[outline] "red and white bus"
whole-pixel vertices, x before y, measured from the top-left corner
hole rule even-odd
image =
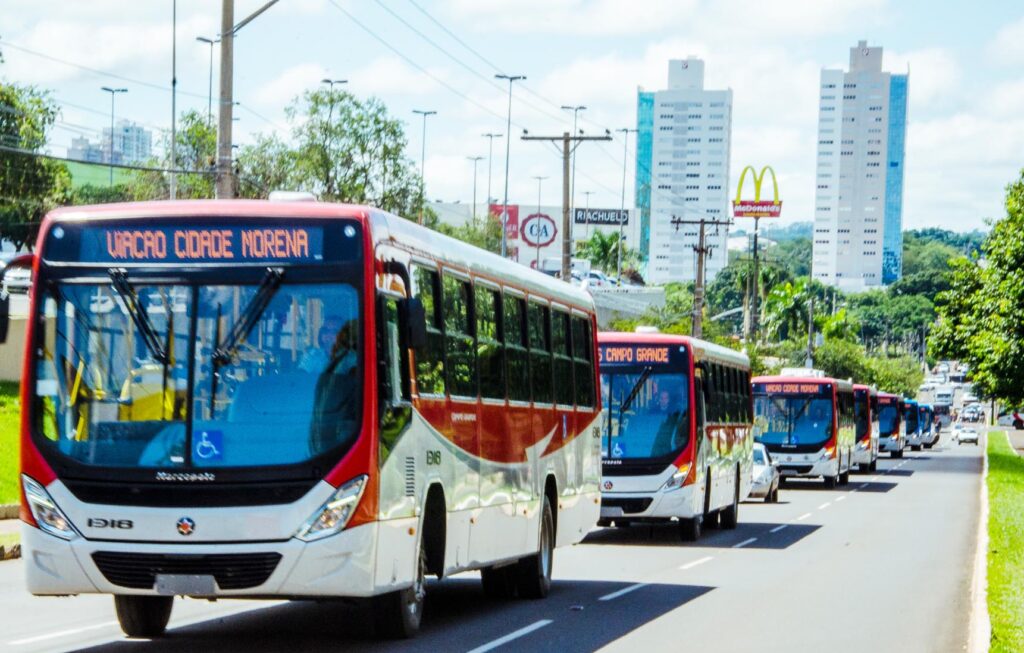
[[[889,452],[892,458],[902,458],[907,441],[903,431],[904,400],[897,395],[883,392],[878,392],[879,429],[880,441],[879,448],[881,452]]]
[[[601,524],[621,526],[636,523],[678,521],[683,540],[699,539],[702,527],[718,519],[726,529],[737,526],[739,502],[747,498],[751,484],[753,444],[751,426],[750,365],[744,354],[694,338],[663,334],[601,332],[598,336],[602,402],[607,410],[602,438],[603,470]]]
[[[36,595],[112,594],[121,625],[128,635],[153,636],[164,632],[174,597],[373,597],[379,633],[409,637],[420,627],[426,578],[479,568],[490,595],[542,597],[549,591],[554,547],[579,542],[599,519],[601,473],[594,306],[589,295],[563,282],[373,208],[305,202],[198,201],[110,205],[57,210],[45,218],[33,259],[34,279],[22,391],[21,449],[23,542],[29,590]]]
[[[775,376],[771,377],[756,377],[753,381],[755,439],[764,445],[779,464],[780,475],[784,478],[823,478],[826,486],[831,488],[848,482],[852,466],[855,437],[854,398],[853,384],[846,380],[820,377]]]
[[[860,472],[876,471],[879,446],[878,392],[874,387],[860,384],[854,384],[854,408],[856,427],[856,440],[853,456],[853,463],[858,465]]]

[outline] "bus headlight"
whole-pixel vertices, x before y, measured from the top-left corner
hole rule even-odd
[[[822,452],[820,458],[822,460],[826,460],[830,459],[835,458],[836,447],[826,447]]]
[[[678,468],[677,472],[670,477],[662,489],[666,490],[671,490],[683,486],[691,468],[691,463],[686,463]]]
[[[365,474],[357,477],[342,485],[296,532],[295,537],[308,542],[324,538],[337,533],[344,529],[354,512],[365,489],[368,478]]]
[[[55,503],[43,486],[22,473],[22,484],[28,506],[38,527],[46,533],[65,540],[73,540],[79,535],[69,520]]]

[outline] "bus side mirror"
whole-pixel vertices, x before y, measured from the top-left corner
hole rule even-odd
[[[420,349],[426,346],[427,342],[426,316],[424,306],[419,298],[413,297],[400,300],[399,307],[399,316],[402,329],[402,336],[406,347],[414,349]]]

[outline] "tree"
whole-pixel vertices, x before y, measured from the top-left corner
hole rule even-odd
[[[276,135],[268,135],[259,134],[254,144],[243,146],[238,154],[239,182],[239,197],[254,199],[266,199],[270,192],[277,189],[293,189],[298,187],[297,153]]]
[[[607,273],[613,273],[618,267],[619,250],[621,247],[622,265],[623,269],[630,268],[635,268],[639,260],[639,256],[637,252],[626,245],[624,240],[620,243],[618,232],[610,232],[604,233],[597,229],[591,236],[589,240],[585,241],[579,251],[580,256],[590,261],[592,265]]]
[[[815,367],[822,370],[831,377],[843,379],[852,379],[856,382],[866,382],[870,376],[868,361],[863,348],[854,342],[841,339],[826,339],[825,343],[816,349],[814,356]]]
[[[939,296],[939,321],[929,341],[937,355],[955,356],[970,365],[970,377],[983,395],[1003,399],[1014,404],[1024,402],[1024,269],[1024,170],[1017,179],[1006,188],[1006,217],[993,224],[993,230],[984,244],[985,264],[963,258],[954,262],[951,289]]]
[[[924,374],[918,361],[908,356],[901,356],[897,357],[876,357],[868,358],[866,362],[868,371],[867,382],[883,391],[908,397],[916,396],[917,391],[923,380]]]
[[[176,199],[209,199],[214,197],[214,172],[216,159],[217,137],[216,127],[208,118],[205,112],[190,110],[180,115],[176,138],[175,165],[172,166],[170,154],[170,135],[166,136],[164,142],[165,156],[151,158],[145,167],[182,170],[188,172],[176,174]],[[170,178],[167,173],[156,170],[143,170],[134,172],[134,178],[130,184],[132,199],[139,200],[167,199],[170,195]]]
[[[6,149],[0,150],[0,239],[8,239],[18,248],[31,247],[43,217],[49,210],[65,202],[70,191],[70,176],[64,163],[39,156],[47,140],[47,132],[58,117],[58,110],[48,94],[29,86],[0,83],[0,145]]]

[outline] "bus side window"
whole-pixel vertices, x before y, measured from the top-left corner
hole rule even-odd
[[[706,423],[706,416],[705,412],[706,404],[705,400],[704,381],[700,376],[695,376],[694,383],[695,411],[696,427],[698,436],[700,436]]]
[[[414,269],[415,284],[417,296],[423,305],[426,319],[427,337],[426,346],[415,351],[417,392],[421,395],[443,395],[445,391],[444,342],[439,298],[440,294],[439,274],[434,270],[416,265]]]
[[[707,387],[706,418],[708,423],[717,423],[721,421],[721,406],[722,400],[720,367],[716,364],[712,363],[707,366],[708,374],[705,380]]]
[[[554,355],[554,385],[556,404],[572,406],[574,402],[573,371],[573,365],[570,348],[570,319],[569,314],[558,310],[552,310],[551,315],[551,331],[552,347]]]
[[[528,338],[530,350],[530,376],[533,389],[533,402],[538,403],[554,404],[554,394],[552,384],[552,359],[550,343],[550,308],[530,300],[527,311]]]
[[[450,395],[476,398],[478,395],[477,380],[476,355],[473,332],[475,327],[470,319],[472,297],[470,283],[444,273],[443,280],[444,331],[448,390]]]
[[[475,308],[477,343],[477,352],[480,381],[480,397],[494,399],[505,399],[505,359],[501,330],[501,318],[502,306],[500,293],[496,290],[480,286],[475,286]]]
[[[503,295],[503,332],[507,364],[506,368],[508,387],[508,400],[531,401],[531,395],[526,330],[526,303],[524,299],[509,295]]]
[[[575,402],[578,407],[594,407],[594,377],[591,326],[590,322],[585,318],[573,316],[572,321],[572,349],[575,384]]]
[[[408,351],[402,347],[400,342],[399,313],[396,298],[381,296],[379,304],[379,314],[377,347],[380,406],[379,423],[380,423],[378,464],[382,466],[411,419],[411,412],[408,370]]]
[[[753,413],[752,390],[751,372],[749,370],[745,370],[743,374],[744,394],[744,406],[747,423],[752,423],[754,417]]]

